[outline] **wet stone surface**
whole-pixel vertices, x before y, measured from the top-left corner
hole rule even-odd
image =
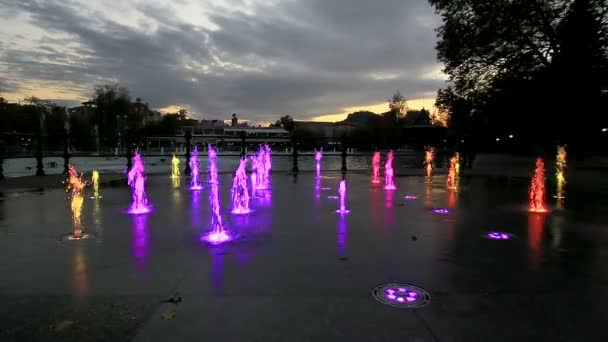
[[[154,211],[148,215],[125,215],[131,196],[126,185],[101,186],[101,200],[90,199],[90,189],[86,189],[82,219],[84,231],[94,235],[94,239],[57,241],[57,236],[71,232],[70,206],[63,189],[1,194],[0,208],[0,341],[42,340],[47,341],[178,341],[220,339],[224,341],[469,341],[606,340],[608,293],[608,246],[608,194],[570,191],[562,205],[557,206],[548,181],[548,214],[531,214],[526,211],[527,185],[526,180],[475,177],[462,179],[460,192],[445,191],[445,177],[436,176],[434,184],[426,184],[423,177],[396,177],[397,190],[387,191],[370,183],[369,175],[347,174],[347,216],[336,213],[338,201],[327,197],[336,195],[341,175],[334,173],[317,181],[312,173],[302,173],[296,178],[283,172],[272,175],[272,188],[251,201],[252,214],[235,216],[230,213],[230,175],[221,175],[221,207],[225,225],[237,238],[226,245],[210,246],[199,239],[211,226],[207,183],[202,191],[188,191],[188,179],[184,176],[178,189],[168,176],[149,176],[146,190]],[[397,282],[424,288],[432,297],[431,304],[415,309],[390,307],[375,300],[370,293],[377,285]],[[504,242],[482,237],[488,232],[501,232],[518,237]],[[448,213],[435,214],[433,208],[446,208]],[[179,295],[180,302],[166,301]]]

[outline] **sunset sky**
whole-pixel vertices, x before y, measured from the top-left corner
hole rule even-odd
[[[195,117],[224,119],[237,112],[240,118],[255,122],[270,122],[287,113],[299,120],[341,120],[349,112],[366,109],[379,113],[387,110],[386,100],[398,89],[410,102],[410,108],[432,107],[436,90],[445,85],[445,76],[435,58],[435,31],[440,21],[426,0],[165,0],[90,1],[86,0],[0,0],[0,95],[13,102],[31,95],[72,106],[89,98],[96,84],[116,82],[128,88],[133,98],[138,97],[157,109],[187,108]]]

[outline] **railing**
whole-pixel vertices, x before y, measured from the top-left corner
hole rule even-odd
[[[117,157],[117,153],[71,153],[69,147],[69,136],[65,130],[62,136],[63,144],[63,151],[47,151],[43,153],[42,139],[38,139],[33,153],[6,155],[4,148],[0,145],[0,180],[5,179],[3,163],[5,159],[32,158],[32,155],[36,160],[35,176],[44,176],[45,174],[43,159],[51,157],[61,157],[63,160],[63,174],[67,174],[68,167],[71,158],[80,157],[88,158],[103,157]],[[299,163],[298,162],[300,157],[313,157],[315,153],[309,152],[300,153],[299,148],[300,144],[292,138],[290,142],[291,148],[291,152],[273,152],[273,156],[292,157],[291,172],[296,173],[300,171]],[[331,156],[341,156],[341,164],[340,171],[344,173],[348,172],[347,162],[347,158],[351,156],[371,156],[370,152],[350,152],[345,141],[339,141],[340,149],[333,152],[326,153]],[[242,157],[246,156],[248,138],[243,135],[240,138],[240,151],[233,153],[218,153],[218,157],[227,156],[238,156]],[[185,138],[185,150],[183,155],[187,160],[191,154],[192,146],[192,136],[189,131],[183,136],[176,136],[175,138]],[[126,160],[125,164],[128,171],[131,167],[133,154],[132,145],[127,140],[126,149],[122,154]],[[285,137],[277,138],[273,138],[269,137],[264,139],[266,143],[279,143],[284,145],[286,141]],[[146,153],[145,157],[167,157],[167,154],[157,153]],[[184,173],[190,173],[190,168],[189,163],[185,163]],[[396,153],[396,155],[403,155],[403,153]],[[337,139],[331,139],[335,143]],[[255,141],[260,140],[256,137]],[[405,153],[408,155],[412,153]]]

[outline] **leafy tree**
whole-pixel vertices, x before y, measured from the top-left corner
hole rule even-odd
[[[404,117],[408,109],[407,102],[400,92],[396,91],[391,98],[387,100],[389,108],[390,111],[386,114],[390,113],[392,119],[396,121],[401,118]]]
[[[292,132],[293,131],[295,126],[293,118],[289,115],[286,115],[277,120],[274,125],[276,127],[281,127],[288,131],[288,132]]]
[[[115,147],[118,141],[118,132],[125,128],[127,116],[131,108],[131,99],[127,89],[116,84],[103,84],[95,87],[92,101],[96,104],[95,123],[98,127],[102,145],[108,147]]]
[[[608,90],[608,10],[604,0],[429,0],[444,20],[438,31],[438,58],[445,66],[445,71],[454,85],[453,89],[445,90],[457,97],[458,101],[444,102],[453,105],[462,105],[463,98],[483,119],[474,122],[482,122],[488,132],[518,131],[531,139],[537,136],[540,129],[553,134],[554,138],[572,136],[582,130],[588,130],[591,122],[583,120],[571,120],[575,112],[595,113],[606,106]],[[593,123],[606,122],[606,114],[595,118]],[[462,115],[460,109],[449,108],[450,115]]]

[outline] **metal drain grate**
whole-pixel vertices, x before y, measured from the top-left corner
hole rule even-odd
[[[391,283],[378,286],[372,290],[373,297],[382,303],[393,306],[405,308],[417,308],[422,307],[430,303],[431,297],[429,293],[418,287],[405,284]]]

